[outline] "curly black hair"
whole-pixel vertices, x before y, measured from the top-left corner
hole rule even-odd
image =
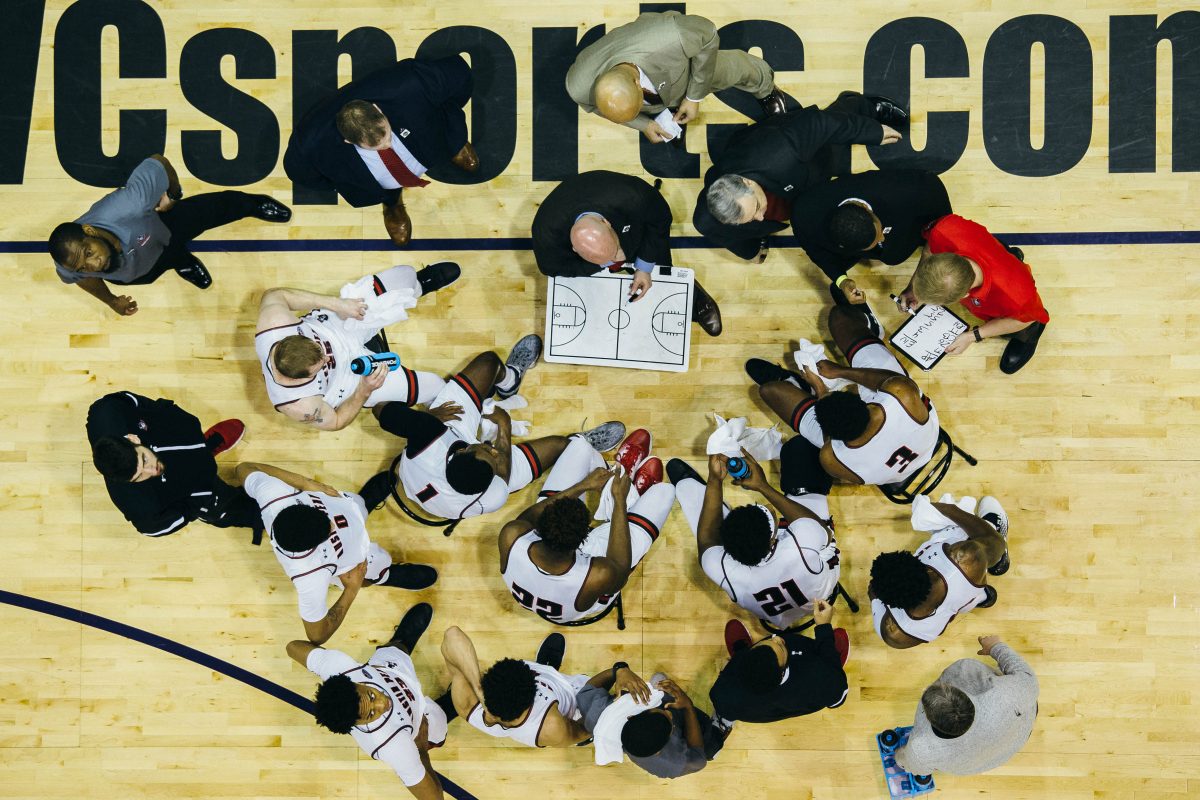
[[[837,247],[848,252],[863,252],[874,242],[876,235],[875,218],[872,212],[859,203],[847,202],[835,209],[827,219],[827,233]]]
[[[838,391],[829,393],[816,402],[815,410],[817,421],[823,433],[836,440],[849,441],[861,436],[869,424],[869,410],[866,404],[856,391]]]
[[[338,674],[331,677],[318,686],[315,698],[315,717],[318,724],[333,732],[344,734],[349,733],[358,721],[359,711],[359,696],[355,684],[348,676]]]
[[[536,693],[535,672],[523,661],[510,658],[506,658],[497,662],[481,676],[482,702],[489,713],[505,721],[514,721],[533,705]]]
[[[565,497],[548,501],[538,520],[537,527],[538,535],[550,550],[563,554],[575,552],[586,539],[590,531],[589,524],[590,513],[581,499]]]
[[[770,552],[773,529],[771,522],[763,513],[761,508],[753,505],[746,505],[731,510],[721,523],[719,530],[722,545],[733,559],[747,566],[754,566],[762,562]]]
[[[878,554],[871,565],[871,585],[876,595],[885,605],[906,610],[914,608],[928,598],[932,588],[932,582],[926,566],[912,553],[905,551],[895,551]]]
[[[649,757],[659,752],[667,743],[670,738],[674,723],[669,717],[647,710],[630,717],[626,722],[621,732],[622,748],[630,755],[636,757]]]
[[[329,538],[331,531],[331,522],[326,513],[314,507],[302,504],[285,507],[276,517],[272,525],[271,535],[277,545],[284,551],[295,553],[305,552],[317,546]]]
[[[475,457],[473,453],[459,452],[451,456],[446,466],[446,475],[447,481],[454,490],[460,494],[469,495],[479,494],[487,490],[495,475],[491,466],[483,461]]]

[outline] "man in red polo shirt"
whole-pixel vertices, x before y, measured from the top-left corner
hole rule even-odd
[[[953,356],[962,353],[972,344],[989,337],[1004,336],[1010,339],[1000,360],[1000,370],[1007,374],[1015,373],[1031,359],[1049,318],[1038,293],[1031,271],[1019,249],[1006,247],[979,224],[952,213],[934,222],[924,234],[927,243],[913,277],[901,297],[901,303],[909,309],[924,304],[946,305],[958,301],[983,323],[958,336],[945,350]]]

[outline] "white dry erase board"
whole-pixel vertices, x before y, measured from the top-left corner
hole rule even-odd
[[[694,273],[689,269],[674,266],[668,276],[656,268],[650,290],[636,303],[627,302],[633,276],[623,273],[605,273],[584,277],[553,277],[548,285],[544,359],[548,362],[681,372],[688,370]]]
[[[945,349],[961,333],[970,327],[946,307],[934,305],[922,305],[890,339],[892,346],[919,367],[927,371],[933,368],[945,355]]]

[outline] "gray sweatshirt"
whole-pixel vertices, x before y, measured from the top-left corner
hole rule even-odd
[[[949,666],[940,676],[939,681],[954,686],[967,694],[975,706],[975,717],[971,726],[962,736],[944,740],[933,731],[922,706],[918,704],[914,725],[907,742],[895,754],[898,765],[911,773],[922,775],[938,771],[961,775],[978,774],[1002,765],[1024,746],[1032,730],[1037,711],[1038,682],[1030,666],[1008,645],[999,642],[990,651],[1002,674],[996,674],[990,667],[974,659],[962,659]]]

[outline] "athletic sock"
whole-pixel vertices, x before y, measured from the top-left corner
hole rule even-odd
[[[495,389],[501,393],[513,393],[519,385],[522,375],[521,371],[514,367],[509,365],[505,365],[505,374],[495,385]]]
[[[451,693],[448,689],[444,694],[436,699],[435,702],[445,713],[448,722],[456,718],[458,713],[453,703]]]

